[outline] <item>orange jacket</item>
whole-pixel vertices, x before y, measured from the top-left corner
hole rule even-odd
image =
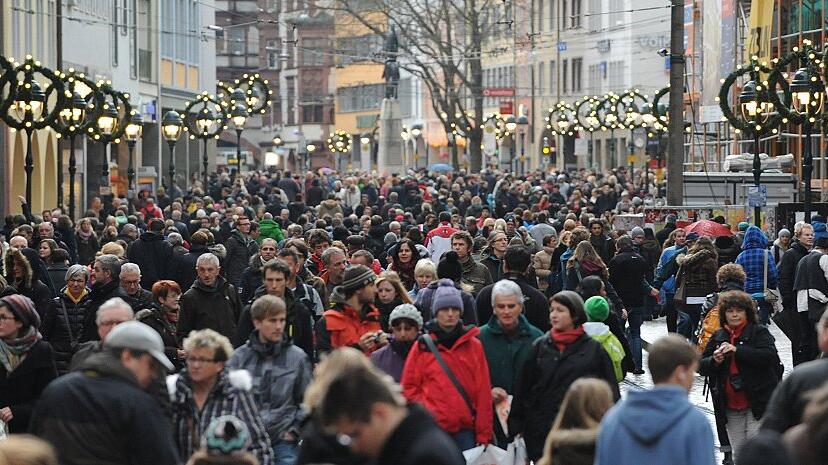
[[[361,336],[368,332],[375,332],[381,330],[380,319],[380,313],[378,309],[371,304],[364,319],[360,317],[360,312],[346,305],[342,305],[324,312],[326,328],[330,335],[331,347],[334,349],[345,346],[357,347]]]

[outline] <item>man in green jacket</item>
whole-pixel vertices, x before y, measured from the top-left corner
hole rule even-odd
[[[274,239],[278,244],[285,239],[284,234],[279,224],[273,219],[273,215],[268,212],[264,213],[262,220],[259,223],[259,230],[260,234],[257,241],[260,245],[265,238],[269,238]]]
[[[493,286],[491,295],[493,314],[488,323],[480,328],[479,339],[482,343],[489,367],[492,386],[492,395],[495,406],[514,393],[519,375],[531,351],[532,343],[543,335],[542,331],[529,323],[522,313],[524,297],[520,286],[513,281],[501,280]],[[495,434],[498,445],[506,445],[507,436],[500,426],[500,422],[495,422]]]

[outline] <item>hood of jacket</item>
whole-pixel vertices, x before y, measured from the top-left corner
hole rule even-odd
[[[272,342],[265,343],[261,341],[258,330],[254,330],[250,335],[247,342],[249,347],[255,352],[264,357],[271,356],[275,358],[279,356],[285,348],[291,345],[291,343],[286,333],[284,334],[281,342],[275,343],[270,343]]]
[[[576,429],[561,429],[551,431],[548,437],[548,440],[552,446],[557,448],[564,447],[581,447],[594,446],[597,440],[599,429],[588,429],[578,428]]]
[[[645,445],[650,445],[656,442],[667,432],[676,426],[693,406],[688,400],[686,391],[680,386],[657,386],[650,390],[632,390],[627,392],[626,398],[623,402],[623,414],[618,416],[621,426],[637,441]]]
[[[207,245],[197,244],[191,244],[188,252],[195,255],[196,254],[200,255],[201,254],[210,252],[210,250]]]
[[[117,378],[134,385],[138,386],[137,380],[131,371],[122,365],[121,363],[114,355],[107,351],[95,352],[78,365],[74,371],[82,372],[90,376],[108,378]]]
[[[141,241],[150,242],[155,242],[163,240],[163,236],[154,232],[146,231],[140,235],[140,239]]]
[[[755,249],[768,249],[768,240],[764,233],[757,226],[751,226],[746,230],[744,239],[742,243],[742,250]]]
[[[212,392],[222,397],[227,397],[231,395],[236,391],[250,391],[252,388],[252,377],[248,371],[244,370],[232,370],[224,369],[218,376],[216,383],[213,388]],[[186,371],[181,374],[177,374],[171,375],[166,378],[166,383],[171,402],[179,405],[186,404],[193,397],[192,386],[192,382]]]
[[[327,209],[334,209],[338,206],[338,202],[334,199],[327,199],[323,201],[322,200],[321,205]]]
[[[250,257],[249,261],[249,265],[252,271],[256,274],[261,274],[261,269],[264,263],[259,253],[258,252]]]
[[[200,279],[196,279],[193,284],[192,287],[208,293],[218,293],[223,291],[227,281],[223,276],[218,276],[214,285],[213,286],[209,286],[203,283]]]
[[[587,322],[582,325],[586,334],[595,339],[601,339],[607,335],[611,335],[608,325],[602,322]]]
[[[15,260],[25,264],[24,269],[24,274],[22,280],[26,289],[30,289],[33,275],[32,265],[20,249],[11,248],[6,254],[4,262],[4,267],[6,274],[6,279],[9,284],[14,284],[14,266]]]
[[[216,244],[208,246],[208,251],[217,256],[221,260],[225,260],[227,253],[226,247],[222,244]]]

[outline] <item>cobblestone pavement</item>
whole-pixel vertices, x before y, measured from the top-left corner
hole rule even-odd
[[[717,457],[719,464],[724,457],[718,450],[718,439],[715,434],[716,429],[713,411],[712,398],[704,393],[704,380],[701,376],[697,375],[689,397],[692,403],[707,416],[713,430],[717,448]],[[641,375],[628,374],[626,378],[620,385],[622,396],[629,390],[642,389],[650,389],[653,384],[647,368],[647,354],[646,349],[643,354],[645,374]],[[792,360],[789,339],[774,325],[769,328],[776,341],[776,345],[787,375],[792,369]],[[645,321],[641,329],[641,333],[646,345],[667,334],[666,324],[663,317],[655,321]]]

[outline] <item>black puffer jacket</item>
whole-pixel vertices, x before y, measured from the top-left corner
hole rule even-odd
[[[243,272],[240,280],[236,285],[242,304],[246,305],[251,301],[255,292],[263,283],[262,269],[263,261],[259,253],[256,253],[250,258],[248,267]]]
[[[168,279],[171,275],[172,267],[175,261],[175,256],[171,244],[165,241],[162,235],[151,232],[146,232],[141,235],[139,240],[135,241],[129,249],[128,253],[128,257],[131,262],[137,264],[141,270],[141,287],[145,289],[151,289],[153,284],[158,281],[164,279]]]
[[[508,422],[508,429],[511,436],[523,433],[529,458],[536,462],[542,454],[545,440],[570,385],[579,378],[590,377],[605,380],[612,389],[616,400],[620,398],[619,390],[611,360],[600,344],[584,333],[561,353],[547,332],[533,343],[531,354],[523,368],[514,397]]]
[[[241,311],[241,305],[234,286],[219,275],[214,286],[206,286],[200,280],[196,280],[192,287],[181,296],[180,303],[180,314],[178,326],[178,335],[181,340],[188,336],[190,331],[209,328],[220,333],[232,341],[235,337],[236,327]]]
[[[783,308],[787,310],[796,310],[796,296],[797,292],[794,289],[794,285],[796,272],[799,261],[809,253],[807,248],[798,241],[794,241],[789,249],[783,254],[778,271],[778,285],[782,300]]]
[[[756,420],[761,420],[770,399],[781,377],[781,366],[774,339],[767,327],[749,323],[735,342],[737,349],[734,355],[750,408]],[[711,336],[702,356],[699,367],[699,373],[704,376],[709,376],[713,379],[710,384],[714,403],[717,407],[726,408],[727,400],[725,392],[725,385],[731,375],[729,369],[731,358],[727,357],[720,365],[713,360],[713,354],[720,344],[730,341],[730,333],[723,327]]]
[[[76,303],[71,299],[64,287],[57,298],[53,299],[52,305],[47,311],[40,329],[44,339],[52,345],[58,374],[62,375],[68,372],[71,359],[75,352],[82,336],[84,322],[91,303],[91,296],[87,293]]]

